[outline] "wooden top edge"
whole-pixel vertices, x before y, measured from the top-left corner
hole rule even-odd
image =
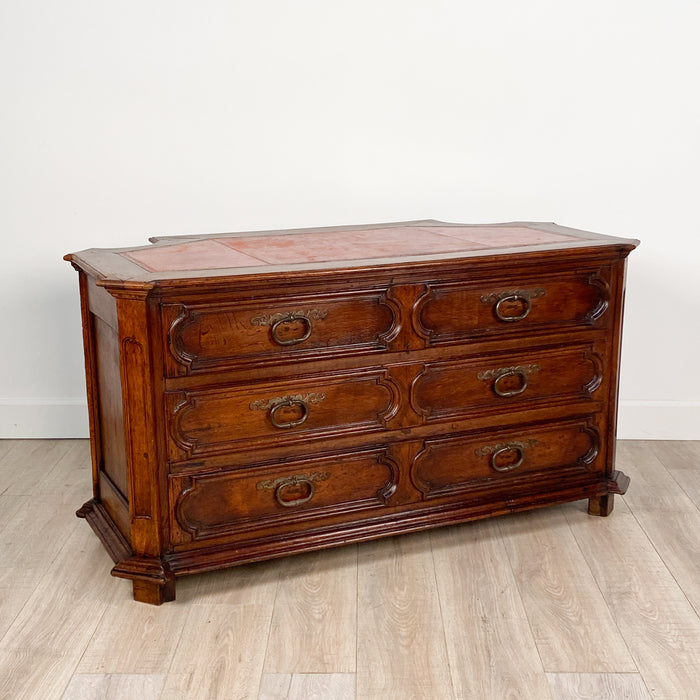
[[[319,274],[329,273],[339,274],[360,268],[365,270],[387,268],[401,264],[430,264],[442,261],[449,263],[462,259],[473,263],[476,259],[496,257],[516,252],[520,254],[567,249],[577,250],[616,246],[626,255],[639,244],[638,240],[603,235],[546,222],[517,222],[482,224],[461,224],[444,222],[433,219],[415,221],[333,227],[294,229],[186,236],[155,237],[151,239],[155,244],[133,247],[105,249],[93,248],[65,255],[64,259],[95,278],[100,286],[117,289],[147,290],[157,286],[191,286],[196,281],[202,284],[224,282],[222,278],[249,279],[267,276],[305,272]],[[348,232],[399,227],[426,225],[430,227],[491,228],[518,227],[555,234],[560,240],[543,243],[502,247],[482,247],[478,249],[364,258],[348,258],[325,261],[288,262],[279,264],[248,262],[246,266],[206,268],[149,270],[126,256],[174,246],[213,239],[321,233]],[[203,245],[218,245],[214,242]]]

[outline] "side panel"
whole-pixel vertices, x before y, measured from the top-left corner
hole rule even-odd
[[[90,426],[93,466],[93,487],[95,499],[100,503],[124,537],[130,541],[130,532],[128,508],[128,486],[124,423],[123,419],[116,300],[104,290],[96,286],[95,280],[80,272],[80,282]]]

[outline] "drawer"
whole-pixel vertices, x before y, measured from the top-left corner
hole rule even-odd
[[[169,476],[171,524],[171,537],[175,544],[252,529],[258,532],[262,529],[279,525],[289,526],[297,522],[383,507],[387,505],[396,489],[398,467],[383,448],[276,463],[260,464],[242,470]]]
[[[530,330],[554,330],[569,326],[605,326],[609,316],[606,312],[610,302],[609,269],[595,271],[536,277],[512,276],[475,283],[431,284],[414,309],[413,321],[416,332],[430,344],[436,344],[492,335],[521,334]]]
[[[163,305],[162,312],[166,344],[170,351],[166,361],[166,375],[176,376],[211,370],[234,368],[242,363],[276,363],[299,360],[308,357],[318,359],[348,354],[383,350],[398,331],[399,321],[396,306],[382,290],[333,295],[292,297],[283,296],[263,301],[220,302],[208,304],[188,303]]]
[[[223,452],[244,445],[254,447],[308,440],[312,438],[383,429],[399,408],[399,390],[384,368],[369,369],[272,383],[166,392],[166,405],[170,426],[170,458],[176,460]]]
[[[411,389],[411,404],[426,422],[460,416],[465,417],[480,409],[508,410],[521,408],[531,402],[591,398],[599,391],[605,373],[604,344],[586,343],[561,349],[545,350],[525,350],[517,353],[499,354],[468,360],[428,363],[413,382]]]
[[[604,470],[604,455],[600,453],[602,438],[593,416],[539,426],[522,427],[487,433],[431,439],[425,441],[424,447],[414,460],[411,469],[411,481],[426,499],[478,490],[485,497],[493,497],[493,490],[504,489],[503,496],[514,494],[516,487],[533,488],[541,493],[546,487],[546,483],[600,473]]]

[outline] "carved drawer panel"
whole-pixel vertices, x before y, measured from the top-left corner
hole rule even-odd
[[[603,344],[590,343],[561,349],[547,350],[526,350],[518,353],[500,354],[468,360],[428,363],[413,382],[411,393],[412,407],[427,421],[473,414],[475,410],[486,408],[510,410],[534,401],[593,397],[603,381],[605,368]]]
[[[395,303],[387,299],[386,291],[366,291],[353,294],[298,297],[283,296],[289,290],[282,290],[279,298],[265,301],[206,304],[172,304],[163,306],[164,326],[170,353],[165,367],[169,376],[236,367],[242,362],[282,362],[303,359],[305,355],[312,355],[314,359],[364,351],[382,351],[398,330],[398,313]]]
[[[170,444],[171,460],[188,459],[193,456],[225,452],[243,443],[247,446],[284,442],[304,441],[316,437],[366,430],[380,430],[395,415],[399,407],[399,389],[390,378],[388,369],[376,368],[276,383],[168,392],[166,396],[171,436]]]
[[[593,417],[533,427],[520,427],[496,432],[449,437],[426,440],[422,451],[416,456],[411,469],[412,482],[425,498],[434,498],[472,490],[487,494],[490,488],[501,489],[508,483],[514,488],[519,484],[525,487],[533,486],[541,491],[556,481],[603,470],[603,457],[600,453],[602,439]]]
[[[287,524],[328,516],[380,508],[388,503],[396,489],[399,468],[382,449],[371,450],[264,465],[256,465],[244,470],[188,475],[171,475],[169,483],[171,504],[171,529],[173,542],[179,543],[246,530],[256,530],[282,523]]]
[[[519,334],[530,329],[552,330],[561,327],[580,325],[605,325],[610,298],[609,271],[605,270],[584,273],[555,275],[542,278],[510,276],[506,279],[495,279],[489,282],[446,284],[431,284],[414,309],[414,325],[417,332],[427,340],[428,344],[436,344],[492,335]]]

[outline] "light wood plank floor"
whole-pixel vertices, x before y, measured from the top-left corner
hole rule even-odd
[[[157,608],[132,602],[130,583],[110,577],[111,561],[86,523],[74,517],[74,510],[90,497],[89,445],[83,440],[0,441],[0,698],[9,700],[182,699],[320,699],[389,698],[571,700],[578,698],[700,699],[700,442],[620,442],[617,465],[632,478],[631,489],[608,519],[587,516],[585,502],[242,567],[179,580],[176,601]]]

